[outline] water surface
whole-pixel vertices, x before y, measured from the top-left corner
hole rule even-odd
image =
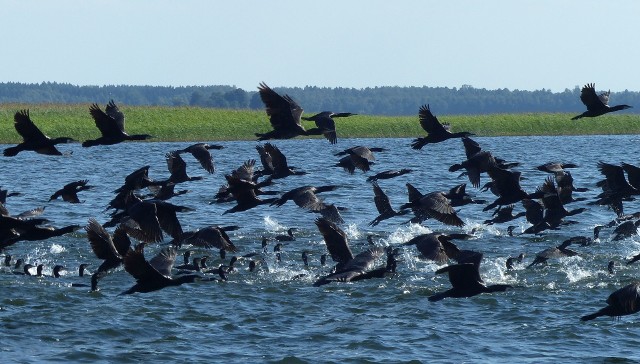
[[[212,225],[238,225],[242,228],[230,234],[241,255],[260,250],[261,238],[285,233],[289,227],[296,227],[296,241],[286,244],[279,264],[270,248],[258,273],[249,273],[246,260],[225,283],[200,282],[150,293],[118,296],[135,282],[122,268],[102,279],[98,293],[70,285],[89,281],[76,275],[79,263],[89,263],[94,271],[100,263],[91,250],[84,231],[44,241],[19,243],[5,251],[30,263],[44,263],[47,275],[56,263],[69,268],[61,279],[18,276],[5,267],[0,269],[0,317],[2,340],[0,348],[4,362],[133,362],[141,360],[211,362],[350,362],[467,361],[533,362],[567,360],[617,361],[623,358],[640,359],[636,346],[640,336],[638,316],[580,322],[579,317],[603,306],[607,295],[637,278],[637,265],[626,266],[623,262],[640,251],[639,237],[610,242],[611,229],[603,230],[601,240],[588,247],[572,247],[580,256],[551,261],[548,266],[525,269],[538,252],[574,235],[591,235],[594,227],[616,217],[607,207],[587,205],[599,192],[595,184],[601,177],[595,166],[598,161],[638,164],[637,136],[580,136],[576,137],[527,137],[475,138],[483,148],[508,161],[520,161],[524,189],[532,193],[548,175],[533,168],[548,161],[574,162],[580,166],[572,171],[576,186],[591,189],[579,195],[589,201],[570,204],[569,208],[587,207],[589,211],[571,218],[578,223],[537,236],[506,236],[506,224],[486,226],[481,223],[492,216],[479,205],[460,206],[457,213],[467,223],[461,230],[429,220],[420,225],[408,224],[403,216],[387,220],[372,228],[367,224],[377,216],[371,187],[365,177],[387,169],[412,168],[414,172],[395,179],[379,181],[395,208],[407,201],[407,181],[424,193],[448,189],[467,180],[447,168],[465,159],[461,141],[453,140],[416,151],[410,148],[410,139],[341,139],[335,147],[320,139],[275,141],[290,163],[308,173],[276,181],[272,189],[284,192],[299,186],[337,184],[341,188],[320,195],[326,202],[345,207],[343,226],[355,254],[367,247],[366,236],[375,233],[375,243],[396,246],[421,233],[435,231],[473,233],[475,239],[457,242],[461,248],[484,252],[481,273],[487,283],[507,283],[516,287],[508,292],[430,303],[426,297],[450,287],[446,276],[436,276],[437,264],[420,260],[414,247],[404,248],[395,278],[312,287],[314,280],[329,269],[321,267],[318,259],[327,251],[314,223],[318,215],[304,211],[290,202],[279,208],[263,206],[245,212],[222,215],[233,204],[210,204],[225,175],[249,159],[259,159],[253,142],[224,142],[225,149],[213,152],[217,172],[209,176],[190,155],[185,155],[189,174],[205,178],[177,186],[191,191],[170,201],[196,210],[178,215],[185,231]],[[149,164],[151,178],[168,178],[164,153],[186,147],[190,143],[127,143],[108,147],[81,148],[79,144],[59,146],[68,155],[56,158],[24,152],[13,158],[2,158],[1,187],[23,195],[8,198],[7,207],[14,214],[40,206],[47,206],[44,215],[57,227],[75,223],[84,227],[91,216],[103,223],[109,218],[105,208],[127,174]],[[383,148],[370,172],[350,174],[334,166],[338,159],[332,154],[355,145]],[[66,183],[85,178],[96,188],[80,193],[81,205],[48,200],[50,195]],[[525,252],[526,260],[512,271],[505,270],[506,258]],[[196,256],[209,255],[211,267],[221,263],[216,251],[195,249]],[[495,196],[466,186],[476,198],[492,201]],[[305,269],[299,256],[305,250],[310,253],[310,267]],[[529,226],[523,218],[515,223],[517,233]],[[162,245],[147,246],[147,258],[156,253]],[[637,202],[626,202],[625,211],[637,212]],[[607,273],[607,262],[616,261],[616,274]]]

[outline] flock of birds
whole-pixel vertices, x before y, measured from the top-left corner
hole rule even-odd
[[[183,231],[178,215],[192,208],[169,203],[168,199],[188,192],[175,189],[178,184],[203,178],[189,176],[182,155],[191,154],[208,173],[215,173],[215,168],[210,150],[221,149],[219,145],[197,143],[183,149],[167,152],[166,159],[170,177],[164,180],[151,180],[148,173],[150,166],[144,166],[130,173],[108,204],[111,219],[102,224],[92,217],[84,227],[91,249],[102,263],[91,276],[91,290],[97,290],[99,281],[121,265],[136,280],[136,284],[122,293],[146,292],[197,281],[225,281],[239,259],[250,259],[249,269],[253,271],[260,264],[259,253],[232,256],[230,262],[211,269],[206,264],[207,256],[190,259],[191,249],[183,250],[183,264],[175,265],[180,250],[185,246],[218,250],[221,258],[238,250],[227,233],[240,227],[211,225],[194,231]],[[539,234],[571,224],[568,217],[582,213],[586,208],[566,209],[567,205],[584,199],[573,195],[584,190],[574,186],[570,170],[577,165],[552,161],[537,168],[550,174],[535,192],[526,192],[520,185],[521,173],[512,169],[520,163],[506,161],[481,148],[469,132],[452,133],[448,124],[440,123],[427,104],[419,108],[419,122],[428,135],[413,139],[411,147],[417,150],[429,145],[461,137],[467,159],[451,166],[449,172],[462,171],[473,187],[494,193],[494,201],[477,200],[466,192],[465,183],[448,190],[423,193],[407,182],[408,201],[395,210],[377,181],[412,173],[410,169],[387,170],[368,177],[374,192],[374,203],[379,215],[369,223],[373,226],[397,216],[409,215],[413,224],[433,219],[450,226],[461,227],[466,223],[458,216],[456,208],[468,204],[484,204],[484,211],[493,210],[492,217],[484,222],[488,225],[511,222],[524,216],[531,225],[522,234]],[[291,201],[302,209],[318,214],[315,223],[328,251],[321,260],[323,266],[329,256],[336,264],[328,274],[316,278],[314,285],[387,277],[395,274],[400,247],[372,245],[354,256],[342,228],[341,207],[324,202],[318,194],[335,190],[339,186],[301,186],[281,194],[266,189],[281,179],[307,172],[287,164],[286,156],[272,142],[255,145],[261,161],[249,160],[224,176],[227,183],[215,195],[215,203],[234,204],[223,213],[238,213],[266,204],[281,206]],[[469,297],[484,293],[504,291],[512,287],[506,284],[486,285],[480,275],[481,252],[459,249],[453,241],[472,237],[462,233],[430,233],[418,235],[401,246],[415,246],[422,258],[444,266],[434,273],[448,275],[452,288],[429,296],[430,302],[450,297]],[[609,206],[618,216],[609,223],[596,227],[593,237],[577,236],[539,253],[529,267],[545,263],[549,259],[578,254],[567,247],[573,244],[587,245],[597,238],[601,229],[615,227],[613,239],[624,239],[637,234],[640,214],[624,214],[623,203],[640,194],[640,168],[626,163],[616,165],[600,162],[598,168],[604,178],[596,185],[603,190],[593,204]],[[323,112],[310,117],[302,117],[303,109],[289,95],[280,95],[262,82],[258,88],[272,127],[272,131],[256,134],[258,141],[293,138],[298,136],[321,135],[332,144],[337,143],[335,118],[347,117],[355,114]],[[10,255],[11,247],[22,241],[42,240],[66,234],[84,228],[77,224],[55,229],[48,225],[50,221],[40,217],[45,208],[37,208],[18,214],[10,214],[5,206],[8,198],[18,194],[0,190],[0,250],[5,253],[4,265],[13,267],[12,273],[42,275],[43,265],[34,266]],[[95,103],[88,110],[101,134],[99,138],[82,142],[83,147],[117,144],[124,141],[149,139],[150,135],[128,135],[125,130],[125,116],[111,100],[104,111]],[[19,110],[14,117],[14,127],[24,140],[20,144],[4,149],[4,155],[10,158],[25,150],[50,155],[62,155],[55,145],[75,141],[68,137],[50,138],[42,133],[32,121],[28,110]],[[590,320],[600,316],[622,316],[640,311],[640,282],[634,282],[612,293],[606,301],[607,307],[580,319]],[[588,110],[572,119],[593,117],[631,107],[627,105],[608,106],[609,92],[597,94],[593,83],[583,86],[580,98]],[[384,149],[356,146],[335,154],[340,158],[336,165],[353,174],[356,170],[369,171],[377,152]],[[92,188],[87,179],[66,184],[49,198],[80,204],[79,193]],[[151,259],[145,258],[145,246],[162,242],[167,234],[171,243]],[[507,259],[507,270],[523,259],[521,255]],[[295,240],[293,227],[287,235],[276,237],[278,241]],[[305,129],[300,120],[314,121],[315,128]],[[482,186],[480,177],[487,174],[491,180]],[[53,267],[53,275],[57,277],[64,266]],[[516,205],[521,205],[525,211],[514,214]],[[83,263],[78,272],[82,276],[87,265]],[[273,249],[277,253],[282,246],[279,242]],[[266,252],[268,240],[263,238],[263,247]],[[629,260],[630,264],[640,259],[639,255]],[[302,259],[306,266],[308,257],[304,252]],[[514,226],[509,226],[508,233],[513,234]]]

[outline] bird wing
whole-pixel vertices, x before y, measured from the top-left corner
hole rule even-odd
[[[465,151],[465,152],[467,159],[469,159],[474,155],[482,150],[479,144],[475,141],[468,137],[463,137],[462,140]]]
[[[452,286],[457,289],[465,290],[472,290],[483,284],[483,282],[480,276],[478,266],[472,263],[464,263],[462,264],[456,264],[447,266],[440,269],[435,272],[437,274],[441,274],[447,272]]]
[[[433,134],[442,135],[449,133],[444,127],[432,113],[430,109],[429,105],[422,105],[419,110],[419,119],[421,127],[429,134]]]
[[[339,263],[346,263],[352,259],[353,259],[353,255],[348,245],[346,235],[342,230],[333,223],[324,218],[318,218],[315,222],[324,240],[328,250],[333,260]]]
[[[125,132],[125,117],[123,113],[119,109],[112,99],[106,107],[105,111],[108,116],[115,122],[115,124],[121,132]]]
[[[171,278],[171,271],[173,267],[177,254],[177,250],[173,247],[169,246],[162,249],[156,256],[149,260],[149,264],[159,273],[167,278]]]
[[[208,149],[203,144],[199,144],[189,149],[193,156],[208,173],[214,173],[215,170],[212,156]]]
[[[298,193],[294,194],[293,198],[292,198],[295,203],[300,207],[308,209],[312,211],[317,211],[321,210],[324,206],[323,201],[319,198],[317,196],[314,192],[312,188],[305,188]]]
[[[144,243],[140,243],[135,248],[128,251],[124,258],[124,269],[130,274],[139,282],[151,282],[159,280],[164,280],[169,278],[162,274],[147,261],[144,256]]]
[[[30,118],[28,110],[22,110],[15,113],[14,118],[14,126],[17,132],[22,136],[23,140],[28,141],[43,141],[48,139],[32,121]]]
[[[94,253],[100,259],[122,259],[121,255],[115,247],[111,237],[109,234],[99,222],[93,218],[90,218],[87,225],[85,228],[89,242]]]
[[[358,254],[346,264],[343,268],[344,271],[367,271],[372,267],[376,260],[385,255],[385,249],[382,247],[375,247],[366,250]]]
[[[91,115],[94,120],[97,127],[100,131],[103,136],[115,136],[120,134],[120,131],[118,127],[115,122],[115,120],[103,111],[101,109],[98,105],[94,103],[90,106],[89,110]]]
[[[372,183],[374,194],[374,201],[376,208],[380,214],[393,210],[392,206],[390,205],[390,201],[388,197],[375,181]]]
[[[280,171],[288,169],[288,166],[286,156],[280,151],[278,147],[270,143],[265,143],[264,147],[266,152],[271,156],[273,166],[275,171]]]
[[[591,83],[586,85],[582,88],[580,98],[583,103],[587,108],[587,110],[592,111],[597,111],[606,108],[606,106],[598,96],[595,90],[595,84]]]
[[[303,110],[289,95],[282,96],[273,90],[263,82],[258,88],[260,96],[266,108],[266,113],[270,118],[270,122],[274,130],[296,128],[300,126],[300,120]]]

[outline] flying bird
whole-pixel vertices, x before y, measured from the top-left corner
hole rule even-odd
[[[90,147],[100,145],[113,145],[128,140],[145,140],[151,138],[151,135],[145,134],[136,134],[130,135],[125,132],[125,116],[119,109],[112,99],[110,101],[104,111],[95,103],[90,106],[89,110],[91,115],[94,120],[97,127],[102,134],[99,138],[92,140],[87,140],[81,144],[84,147]]]
[[[68,137],[61,137],[52,139],[47,136],[34,124],[29,115],[29,110],[20,110],[14,114],[14,127],[23,139],[24,141],[15,146],[7,148],[3,151],[4,156],[15,156],[22,151],[33,151],[40,154],[49,155],[63,155],[55,146],[56,144],[73,142],[74,140]]]
[[[429,105],[422,105],[419,110],[419,119],[421,127],[429,134],[425,137],[419,137],[413,140],[411,145],[413,149],[422,149],[425,145],[429,144],[442,142],[449,139],[467,137],[471,136],[476,134],[468,132],[463,132],[451,133],[445,125],[441,124],[431,111]]]
[[[583,113],[572,118],[573,121],[585,117],[596,117],[608,113],[631,108],[632,106],[623,104],[610,107],[608,104],[610,93],[610,91],[604,92],[598,95],[595,90],[595,83],[591,83],[582,87],[580,98],[583,104],[587,107],[587,111],[583,112]]]

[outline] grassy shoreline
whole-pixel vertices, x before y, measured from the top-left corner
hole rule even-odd
[[[123,106],[119,106],[126,116],[126,129],[129,134],[148,133],[155,137],[150,141],[199,141],[254,140],[256,132],[265,132],[271,129],[268,119],[264,111],[214,109],[194,107]],[[569,119],[581,111],[572,114],[560,113],[538,113],[471,115],[437,115],[440,121],[450,123],[453,131],[469,131],[481,136],[575,135],[640,134],[640,116],[631,114],[614,114],[574,121]],[[19,109],[30,109],[31,120],[49,137],[68,136],[80,141],[98,137],[99,133],[88,111],[89,104],[13,104],[0,104],[0,143],[17,143],[22,141],[13,126],[13,116]],[[416,106],[416,116],[381,116],[359,115],[337,120],[338,138],[369,137],[414,137],[427,135],[419,125]],[[313,122],[302,122],[306,128],[312,127]]]

